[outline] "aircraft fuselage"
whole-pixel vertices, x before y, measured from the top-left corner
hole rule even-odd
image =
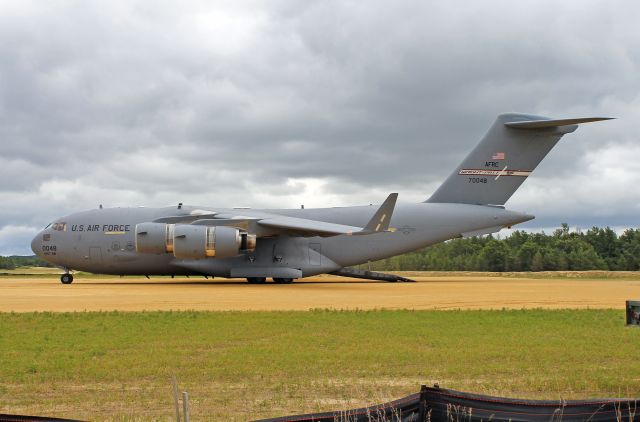
[[[268,269],[266,276],[287,274],[286,269],[300,270],[303,277],[334,271],[344,267],[382,259],[414,250],[468,233],[509,226],[534,218],[527,214],[506,210],[501,207],[476,205],[419,203],[399,205],[395,208],[390,224],[394,231],[377,233],[361,236],[343,234],[328,237],[299,235],[287,231],[258,238],[255,250],[229,258],[178,259],[171,253],[152,254],[136,252],[135,226],[139,224],[170,216],[188,216],[194,212],[212,211],[222,213],[232,213],[248,217],[261,214],[266,210],[236,209],[218,209],[205,207],[125,208],[104,208],[75,213],[59,219],[41,232],[33,239],[32,248],[37,255],[48,261],[65,268],[95,273],[123,275],[169,275],[202,274],[225,277],[244,276],[256,268],[256,276]],[[377,210],[377,206],[348,207],[309,209],[267,210],[273,214],[353,226],[363,226]]]

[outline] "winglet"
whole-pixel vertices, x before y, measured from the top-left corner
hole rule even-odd
[[[398,195],[398,193],[391,193],[379,208],[364,228],[362,232],[353,234],[367,234],[379,232],[389,231],[389,225],[395,206]]]

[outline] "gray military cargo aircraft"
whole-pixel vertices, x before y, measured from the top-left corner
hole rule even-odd
[[[396,205],[397,194],[393,193],[379,206],[361,206],[308,209],[243,209],[183,206],[160,208],[99,208],[62,217],[49,225],[33,239],[31,247],[38,256],[63,268],[62,284],[73,282],[72,270],[119,275],[197,275],[247,279],[251,283],[263,283],[270,277],[277,283],[289,283],[296,279],[324,273],[392,281],[410,281],[398,276],[358,270],[351,266],[408,252],[457,237],[491,233],[533,219],[531,215],[505,209],[504,204],[563,136],[576,130],[578,124],[609,119],[599,118],[552,119],[526,114],[509,113],[500,115],[479,143],[430,198],[421,203]]]

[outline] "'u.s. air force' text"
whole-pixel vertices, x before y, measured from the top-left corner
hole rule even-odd
[[[84,232],[95,232],[99,231],[108,232],[129,232],[131,226],[127,224],[128,225],[121,224],[109,225],[105,224],[101,225],[100,224],[86,225],[81,224],[79,225],[71,225],[71,231]]]

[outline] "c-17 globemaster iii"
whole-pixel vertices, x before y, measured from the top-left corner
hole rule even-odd
[[[506,202],[564,134],[574,132],[579,124],[608,118],[551,119],[527,114],[509,113],[500,115],[479,143],[429,199],[421,203],[396,205],[397,194],[393,193],[380,205],[306,209],[247,209],[183,206],[160,208],[102,208],[76,213],[58,219],[34,237],[31,247],[38,256],[65,269],[60,281],[66,284],[73,282],[72,270],[119,275],[200,275],[247,279],[251,283],[263,283],[270,277],[277,283],[289,283],[296,279],[324,273],[395,281],[406,280],[398,276],[355,270],[352,266],[408,252],[456,237],[490,233],[533,219],[532,215],[504,209]]]

